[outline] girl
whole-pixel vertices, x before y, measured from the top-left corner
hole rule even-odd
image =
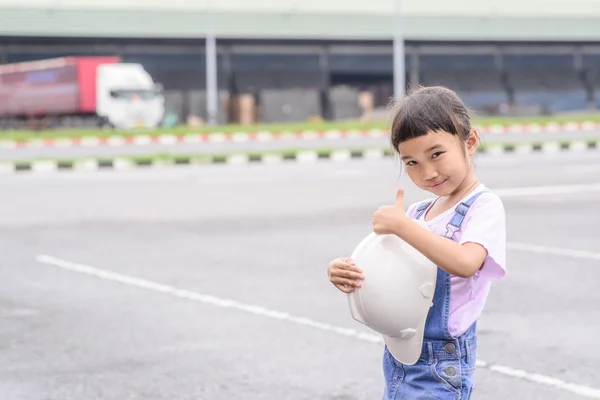
[[[478,133],[472,128],[468,111],[463,103],[453,91],[442,87],[420,87],[413,91],[401,102],[394,115],[391,130],[391,144],[400,157],[412,182],[420,188],[432,193],[435,197],[410,205],[405,214],[403,200],[403,189],[398,190],[395,204],[378,208],[373,217],[373,231],[378,234],[395,234],[439,266],[433,304],[428,313],[421,356],[415,365],[404,365],[393,358],[388,349],[384,347],[383,368],[385,382],[384,399],[438,399],[469,399],[472,393],[477,347],[476,322],[483,309],[492,281],[502,278],[505,273],[506,243],[505,212],[501,200],[477,180],[472,161],[479,141]],[[340,258],[330,262],[328,274],[330,281],[342,292],[349,293],[361,286],[364,277],[350,258]],[[419,227],[412,219],[421,219],[428,225],[430,232]]]

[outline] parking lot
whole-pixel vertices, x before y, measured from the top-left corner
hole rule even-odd
[[[325,271],[331,258],[348,255],[370,229],[372,214],[380,205],[392,203],[397,186],[406,186],[406,205],[426,196],[401,177],[396,159],[261,165],[220,165],[123,171],[28,173],[0,177],[0,254],[0,392],[6,400],[168,399],[223,400],[227,399],[356,400],[381,398],[383,383],[381,367],[382,345],[373,333],[350,318],[345,296],[329,283]],[[598,371],[600,323],[600,237],[597,226],[600,221],[600,150],[554,154],[482,156],[476,161],[480,180],[502,197],[507,213],[509,251],[507,278],[494,284],[479,327],[479,365],[474,398],[484,400],[516,399],[533,400],[600,398],[600,375]]]

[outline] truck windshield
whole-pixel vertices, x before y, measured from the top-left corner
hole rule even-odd
[[[136,99],[139,100],[150,100],[157,96],[157,92],[150,90],[114,90],[110,92],[112,97],[117,99],[132,100]]]

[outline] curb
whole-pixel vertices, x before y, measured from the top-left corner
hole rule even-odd
[[[0,140],[0,149],[55,147],[59,148],[72,147],[97,147],[101,146],[118,147],[126,146],[165,145],[234,142],[273,141],[277,140],[288,141],[324,139],[334,140],[348,138],[383,138],[388,136],[388,132],[381,129],[371,129],[369,130],[347,130],[303,131],[293,132],[289,131],[279,132],[268,131],[224,133],[217,132],[201,134],[197,133],[181,134],[142,135],[97,137],[82,137],[20,140]],[[600,122],[581,122],[530,124],[494,125],[479,127],[480,134],[520,133],[565,132],[600,130]]]
[[[253,152],[207,155],[185,155],[134,157],[95,158],[71,160],[40,160],[5,162],[0,162],[0,175],[12,174],[24,172],[90,171],[111,170],[129,170],[139,168],[174,166],[183,165],[200,165],[223,164],[232,165],[255,164],[278,164],[286,162],[311,163],[322,161],[340,162],[355,159],[377,159],[392,158],[396,155],[388,148],[368,148],[364,149],[343,149],[289,150],[277,152]],[[540,153],[549,154],[563,152],[583,152],[600,150],[600,140],[590,140],[586,141],[556,142],[518,144],[490,144],[482,148],[479,153],[492,156],[499,156],[507,154],[529,154]]]

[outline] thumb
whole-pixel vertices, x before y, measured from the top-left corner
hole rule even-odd
[[[395,201],[395,205],[398,206],[403,207],[404,205],[403,200],[404,194],[404,190],[405,189],[401,188],[397,190]]]

